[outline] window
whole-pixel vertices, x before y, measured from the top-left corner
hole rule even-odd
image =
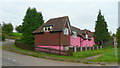
[[[50,28],[51,30],[53,26],[50,26]]]
[[[75,31],[71,31],[73,32],[73,36],[72,34],[73,38],[77,38],[77,33]]]
[[[64,51],[65,50],[69,50],[69,47],[67,46],[63,46]]]
[[[87,45],[86,43],[86,47],[89,47],[88,43]]]
[[[65,28],[64,30],[64,34],[67,35],[68,35],[68,28]]]
[[[46,26],[42,28],[44,29],[43,30],[46,32],[50,31],[51,30],[53,26]]]
[[[85,38],[88,38],[88,34],[84,35],[87,37]]]
[[[48,31],[50,31],[50,27],[48,27]]]

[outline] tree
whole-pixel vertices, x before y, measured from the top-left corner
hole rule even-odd
[[[8,35],[12,35],[13,31],[13,25],[10,23],[4,23],[3,21],[2,28],[2,34]]]
[[[120,45],[120,26],[117,30],[116,34],[117,40],[117,44]]]
[[[43,24],[44,22],[42,14],[43,13],[37,12],[35,8],[32,8],[32,9],[29,7],[26,12],[26,14],[23,20],[22,27],[22,31],[23,35],[21,39],[21,43],[33,45],[34,43],[34,38],[33,31],[35,30]]]
[[[22,25],[18,25],[20,26],[16,26],[15,29],[18,33],[22,33]]]
[[[107,27],[107,22],[106,22],[104,17],[101,13],[101,10],[100,10],[98,15],[97,18],[96,25],[95,26],[95,30],[94,34],[95,42],[99,42],[101,44],[99,45],[103,45],[105,42],[109,41],[110,36],[107,28],[108,26]]]

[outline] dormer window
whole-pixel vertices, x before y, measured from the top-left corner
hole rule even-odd
[[[49,32],[51,30],[49,26],[48,29]]]
[[[51,30],[53,26],[49,25],[51,26],[44,26],[43,29],[46,33],[47,32]]]
[[[88,39],[88,34],[85,35],[86,39]]]
[[[50,26],[50,28],[51,30],[53,26]]]
[[[72,38],[77,38],[77,32],[73,31],[72,30],[73,34],[72,36],[74,37]]]
[[[69,34],[68,29],[69,28],[64,28],[64,34],[67,35]]]

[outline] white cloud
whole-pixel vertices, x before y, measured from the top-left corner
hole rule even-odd
[[[64,3],[62,2],[66,3],[70,2],[68,3],[73,3],[77,2],[75,3],[82,2],[118,2],[120,0],[1,0],[1,2],[50,2],[48,3],[53,2],[59,2]]]
[[[68,15],[70,19],[72,25],[73,25],[81,29],[89,29],[93,31],[94,31],[94,28],[96,19],[98,12],[99,9],[101,9],[103,14],[105,15],[105,18],[108,23],[109,32],[110,31],[111,31],[115,33],[116,30],[115,30],[117,26],[117,2],[102,2],[102,1],[99,3],[99,0],[95,0],[98,1],[98,2],[94,3],[96,2],[81,2],[77,0],[71,0],[68,2],[65,0],[63,0],[67,2],[66,3],[64,2],[65,3],[59,2],[54,1],[56,0],[52,0],[52,2],[50,2],[46,0],[44,0],[48,2],[43,3],[41,3],[45,1],[31,2],[4,2],[0,4],[1,5],[0,8],[0,12],[2,13],[1,17],[2,15],[2,20],[6,22],[13,22],[11,23],[15,26],[18,25],[22,23],[22,18],[23,20],[26,11],[28,7],[35,7],[37,10],[38,11],[42,12],[45,22],[46,21],[51,18],[56,17]],[[86,0],[81,0],[84,1],[88,1]],[[109,0],[105,0],[107,1]],[[112,1],[114,0],[110,0]]]

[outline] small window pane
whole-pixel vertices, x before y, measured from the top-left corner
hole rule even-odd
[[[50,29],[50,27],[48,27],[48,32]]]
[[[74,30],[73,33],[73,38],[77,38],[77,34]]]
[[[64,34],[67,35],[68,35],[68,28],[65,28],[64,30]]]
[[[45,28],[45,31],[47,31],[47,28]]]

